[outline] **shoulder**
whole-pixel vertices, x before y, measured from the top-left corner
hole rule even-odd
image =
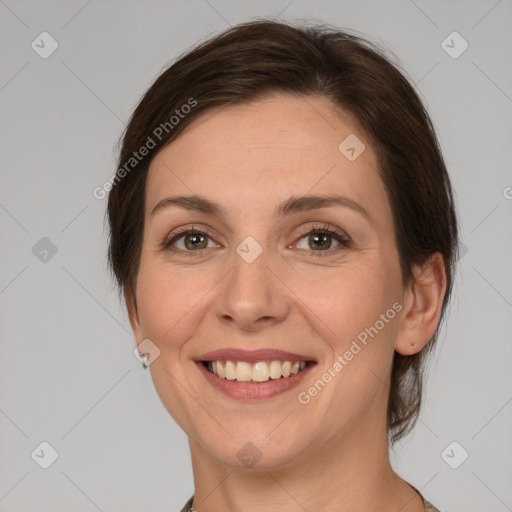
[[[187,502],[181,510],[180,512],[189,512],[189,508],[190,510],[192,507],[193,500],[194,496],[192,496]],[[436,512],[435,510],[434,508],[434,512]]]
[[[422,500],[424,504],[425,510],[425,512],[441,512],[435,507],[428,501],[425,498],[419,490],[411,484],[407,482],[410,487],[419,495]]]
[[[425,508],[425,512],[440,512],[439,510],[430,503],[424,499]]]
[[[423,495],[422,497],[425,505],[425,512],[440,512],[439,510],[430,503],[424,499]],[[189,509],[193,507],[192,506],[194,496],[192,496],[187,502],[181,510],[180,512],[189,512]]]

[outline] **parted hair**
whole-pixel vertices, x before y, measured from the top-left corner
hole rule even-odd
[[[377,45],[353,33],[325,24],[303,22],[299,25],[259,19],[240,24],[204,41],[182,55],[163,71],[145,93],[135,109],[119,141],[119,157],[115,179],[109,192],[107,211],[109,227],[108,264],[128,308],[134,300],[143,238],[146,177],[150,163],[159,150],[176,139],[190,123],[210,109],[253,102],[277,93],[293,94],[302,97],[320,95],[331,101],[340,112],[350,114],[378,156],[378,171],[392,209],[396,243],[404,287],[413,280],[413,265],[424,265],[433,253],[439,251],[444,259],[447,281],[440,322],[432,338],[420,352],[412,355],[402,355],[395,351],[392,365],[387,413],[388,438],[392,444],[409,433],[418,419],[422,398],[422,386],[426,361],[436,343],[451,293],[458,254],[458,224],[450,180],[432,122],[423,104],[403,69]],[[134,163],[132,155],[144,146],[151,148]],[[182,105],[195,105],[183,110]]]

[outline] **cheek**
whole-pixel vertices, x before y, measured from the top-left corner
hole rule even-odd
[[[311,386],[300,390],[310,398],[319,416],[336,425],[369,414],[386,394],[393,353],[394,323],[397,316],[393,306],[393,289],[386,287],[385,270],[380,264],[358,263],[337,268],[309,269],[309,276],[305,277],[306,273],[295,274],[295,280],[287,283],[300,299],[296,304],[303,304],[299,315],[307,316],[308,322],[313,325],[315,333],[320,335],[327,345],[327,350],[330,355],[324,366],[324,371]],[[381,314],[385,315],[387,322],[381,320]]]
[[[290,276],[288,281],[291,288],[301,300],[306,308],[314,314],[325,327],[325,332],[336,341],[338,348],[342,349],[347,340],[355,337],[366,327],[373,325],[381,313],[385,312],[392,304],[392,290],[386,284],[382,277],[385,271],[378,263],[361,263],[355,264],[348,263],[335,268],[310,267]]]
[[[334,383],[329,392],[330,399],[342,407],[359,407],[372,401],[375,394],[388,379],[392,361],[399,305],[392,308],[398,296],[393,269],[379,261],[386,261],[376,258],[336,268],[318,268],[313,272],[309,268],[309,275],[305,277],[306,273],[296,274],[294,283],[290,286],[302,300],[304,304],[303,312],[310,311],[309,318],[316,325],[315,329],[326,343],[332,359],[326,366],[336,365],[331,372],[337,376],[332,379]]]
[[[141,261],[137,290],[137,300],[141,330],[143,335],[152,340],[164,350],[174,348],[178,346],[191,335],[191,329],[198,323],[194,321],[194,315],[201,306],[201,302],[208,291],[212,289],[215,282],[207,272],[199,273],[191,269],[186,270],[166,267],[159,265],[145,265]]]

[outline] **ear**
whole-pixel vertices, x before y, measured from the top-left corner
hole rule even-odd
[[[446,271],[443,257],[440,252],[435,252],[423,266],[415,266],[413,270],[414,278],[405,292],[404,303],[404,309],[395,342],[395,350],[402,355],[412,355],[421,351],[431,339],[439,323],[443,301],[446,290]]]
[[[136,342],[140,338],[140,334],[139,319],[136,301],[134,296],[132,292],[126,287],[124,291],[124,296],[128,314],[130,323]]]

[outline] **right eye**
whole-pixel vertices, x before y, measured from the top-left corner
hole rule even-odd
[[[208,233],[195,227],[190,227],[171,234],[171,237],[166,239],[161,245],[162,250],[183,254],[187,256],[203,255],[202,251],[208,248],[208,241],[210,237]],[[213,247],[217,247],[217,245],[212,241]],[[181,243],[182,247],[176,247]]]

